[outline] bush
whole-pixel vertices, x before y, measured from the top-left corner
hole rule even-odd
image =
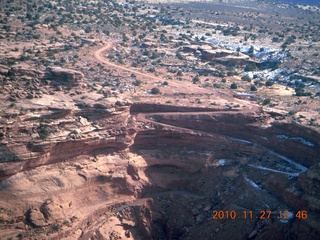
[[[254,63],[251,63],[247,64],[244,70],[246,72],[252,71],[256,70],[256,65]]]
[[[251,80],[250,76],[246,74],[247,75],[244,75],[240,78],[244,81],[251,82]]]
[[[10,162],[19,161],[19,158],[14,154],[10,152],[0,152],[0,163],[6,162]]]
[[[181,70],[178,70],[177,75],[178,76],[182,76],[183,74]]]
[[[304,90],[300,89],[295,89],[296,95],[297,96],[310,96],[313,94],[310,92],[305,92]]]
[[[232,76],[237,75],[239,74],[235,71],[228,71],[227,74],[227,76]]]
[[[159,88],[158,88],[155,87],[151,89],[151,94],[159,94],[160,92]]]
[[[197,75],[193,78],[193,82],[194,84],[200,81],[200,79],[198,75]]]
[[[253,84],[250,88],[250,91],[257,91],[257,87],[254,85]]]
[[[45,139],[49,136],[49,132],[47,130],[44,126],[40,126],[37,130],[37,131],[39,135],[40,139]]]
[[[254,48],[255,47],[251,46],[248,51],[249,56],[250,55],[253,55],[254,51]]]
[[[105,109],[105,106],[103,104],[97,103],[95,105],[94,103],[94,108],[101,109]]]
[[[232,83],[230,86],[231,89],[237,89],[237,84],[236,83]]]
[[[265,98],[262,103],[264,105],[270,104],[271,100],[270,98]]]
[[[83,109],[89,107],[89,105],[83,102],[78,102],[80,103],[74,104],[81,109]]]
[[[213,87],[217,88],[221,88],[222,87],[221,84],[217,83],[215,83],[214,82]]]
[[[275,83],[273,81],[269,80],[266,82],[266,86],[271,86]]]
[[[150,67],[148,70],[149,72],[154,73],[155,72],[155,68],[154,67]]]
[[[143,83],[139,80],[137,80],[132,83],[134,86],[139,86]]]
[[[184,57],[179,53],[177,53],[176,56],[179,60],[184,60]]]

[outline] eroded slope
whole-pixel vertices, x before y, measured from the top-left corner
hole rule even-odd
[[[129,107],[122,107],[121,113],[109,115],[88,107],[82,117],[92,124],[94,118],[99,129],[77,138],[78,134],[62,141],[52,137],[40,142],[32,148],[23,147],[21,142],[19,148],[3,147],[3,153],[19,156],[21,149],[25,150],[23,157],[28,155],[26,149],[37,149],[38,158],[28,157],[15,159],[14,165],[28,166],[7,174],[2,174],[1,191],[1,225],[3,237],[26,236],[45,236],[53,239],[72,238],[86,239],[90,237],[97,239],[116,239],[120,238],[137,239],[193,239],[200,235],[202,239],[234,237],[237,232],[237,239],[249,238],[264,239],[268,236],[301,239],[315,237],[319,230],[317,223],[319,205],[317,197],[319,176],[318,168],[319,156],[319,136],[317,132],[298,125],[271,123],[272,119],[268,113],[241,111],[229,111],[216,109],[188,108],[158,105],[147,105],[140,104]],[[213,210],[235,210],[239,214],[252,211],[253,219],[212,219]],[[308,219],[278,219],[277,212],[287,210],[293,213],[303,209],[308,211]],[[259,219],[261,209],[274,211],[269,219]],[[122,127],[121,131],[115,127],[115,116]],[[10,165],[10,163],[2,163],[2,168]],[[90,135],[98,132],[99,138]],[[53,159],[38,162],[38,159]],[[152,108],[158,111],[153,113]]]

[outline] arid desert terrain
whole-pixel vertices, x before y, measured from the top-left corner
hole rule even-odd
[[[198,1],[166,1],[2,0],[0,4],[0,239],[133,239],[137,240],[250,239],[265,240],[278,239],[318,239],[320,231],[320,59],[320,7],[312,4],[275,2],[262,0]]]

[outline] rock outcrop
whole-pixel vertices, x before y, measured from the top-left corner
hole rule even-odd
[[[0,179],[2,180],[20,171],[25,171],[44,164],[48,164],[68,159],[102,149],[109,149],[109,152],[125,149],[133,143],[133,139],[135,135],[135,131],[130,130],[131,121],[129,113],[130,103],[123,102],[115,104],[109,104],[104,107],[98,105],[79,110],[72,111],[68,109],[47,108],[43,109],[43,115],[36,118],[29,118],[26,116],[21,116],[14,122],[6,128],[2,127],[2,142],[0,148],[0,170],[1,174]]]
[[[0,206],[0,237],[9,238],[18,235],[24,238],[41,238],[60,239],[64,237],[74,239],[95,237],[117,239],[150,239],[152,235],[163,239],[193,239],[197,237],[203,239],[230,239],[235,233],[229,229],[235,229],[241,238],[265,239],[267,234],[283,235],[287,238],[300,235],[296,239],[313,238],[320,232],[315,220],[319,215],[318,188],[319,135],[316,131],[297,125],[276,123],[265,125],[272,118],[267,114],[247,111],[205,108],[180,107],[156,104],[136,104],[120,99],[93,101],[83,99],[74,101],[73,109],[69,106],[61,107],[43,106],[34,114],[9,115],[1,120],[0,173]],[[286,209],[295,212],[303,209],[307,212],[308,220],[279,219],[279,212]],[[236,211],[238,223],[224,219],[213,219],[212,210]],[[267,219],[260,219],[262,210],[270,210],[273,214]]]
[[[217,111],[212,113],[174,114],[167,113],[165,114],[151,114],[149,117],[160,123],[182,127],[194,130],[199,130],[208,133],[222,134],[223,135],[241,139],[248,142],[256,143],[273,150],[278,153],[293,159],[301,164],[309,167],[315,164],[319,161],[320,152],[319,145],[319,135],[317,132],[295,124],[274,124],[266,128],[261,128],[256,126],[262,119],[261,117],[252,113],[243,113],[235,111],[234,113],[230,114],[230,112]],[[281,136],[288,136],[286,135],[293,136],[285,139],[281,138]],[[293,147],[288,149],[288,142]]]
[[[83,73],[75,70],[57,67],[51,67],[51,68],[46,69],[44,79],[47,79],[52,81],[56,84],[59,84],[73,86],[77,86],[83,81],[84,77]]]
[[[222,64],[226,65],[231,64],[240,65],[244,65],[248,63],[255,63],[255,61],[253,60],[248,56],[242,53],[229,50],[225,49],[217,48],[214,49],[210,46],[205,46],[207,45],[202,46],[194,45],[185,45],[187,46],[183,46],[183,51],[185,52],[197,54],[198,53],[200,54],[202,58],[208,61],[213,61]]]
[[[4,65],[0,65],[0,75],[4,75],[7,76],[9,72],[10,68]]]
[[[35,69],[29,66],[23,65],[15,65],[11,67],[8,73],[10,75],[15,77],[19,76],[30,77],[34,77],[41,78],[43,76],[43,72]]]
[[[46,220],[41,212],[37,209],[32,209],[28,212],[28,216],[27,219],[33,226],[37,228],[42,227],[49,225],[50,224],[46,222]]]
[[[318,196],[320,195],[320,166],[319,162],[313,166],[309,168],[310,169],[299,178],[299,182],[304,192],[303,198],[308,204],[309,208],[313,210],[313,211],[320,212],[320,201]]]
[[[228,56],[233,54],[233,51],[222,49],[217,49],[215,50],[204,50],[202,51],[202,55],[206,60],[210,61],[214,59],[215,58],[219,58]]]

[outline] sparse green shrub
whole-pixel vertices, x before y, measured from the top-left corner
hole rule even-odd
[[[233,82],[230,86],[231,89],[237,89],[237,87],[238,87],[236,83]]]
[[[15,103],[12,103],[7,107],[11,108],[15,107]]]
[[[97,103],[95,105],[94,103],[94,108],[103,109],[105,108],[103,104]]]
[[[251,63],[247,64],[244,70],[246,72],[255,71],[257,67],[256,66],[254,63]]]
[[[78,102],[80,103],[74,104],[81,109],[87,108],[89,105],[83,102]]]
[[[239,74],[235,71],[228,71],[227,74],[227,76],[234,76]]]
[[[0,163],[5,162],[13,162],[21,160],[14,154],[10,152],[0,152]]]
[[[17,234],[16,236],[19,240],[22,239],[23,239],[24,235],[21,233]]]
[[[250,76],[246,74],[247,75],[244,75],[240,78],[244,81],[251,82],[251,80]]]
[[[221,84],[217,83],[215,83],[212,85],[216,88],[221,88]]]
[[[55,225],[50,225],[48,229],[48,232],[51,233],[58,232],[61,228],[61,226],[57,224],[53,224]]]
[[[45,126],[40,126],[37,130],[37,131],[39,135],[40,139],[46,139],[49,135],[49,133]]]
[[[265,98],[262,103],[264,105],[270,104],[271,100],[270,98]]]
[[[266,86],[271,86],[275,83],[273,81],[269,80],[267,81],[266,82]]]
[[[194,84],[195,84],[200,81],[200,79],[198,75],[197,75],[192,79],[194,80],[192,80]]]
[[[50,123],[51,121],[52,120],[48,119],[41,117],[40,119],[40,123]]]
[[[295,89],[296,95],[297,96],[310,96],[313,94],[310,92],[306,92],[302,89]]]
[[[254,47],[252,46],[251,45],[248,51],[248,55],[250,56],[253,55],[254,51]]]
[[[250,91],[257,91],[257,87],[254,85],[253,84],[250,88]]]
[[[149,72],[154,73],[155,72],[155,68],[154,67],[150,67],[148,70]]]
[[[151,94],[159,94],[160,92],[159,88],[158,88],[155,87],[151,89]]]
[[[135,86],[139,86],[143,83],[139,80],[135,80],[132,84]]]
[[[182,53],[177,53],[176,56],[179,60],[184,60],[184,57],[180,54]]]

